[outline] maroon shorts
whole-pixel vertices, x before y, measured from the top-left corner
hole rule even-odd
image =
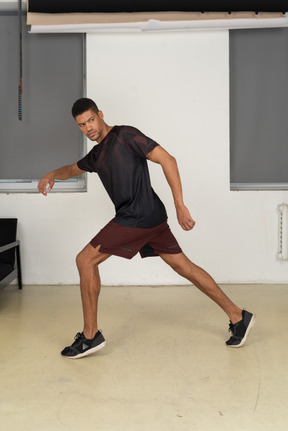
[[[130,259],[140,252],[142,258],[153,256],[159,256],[159,254],[177,254],[182,252],[181,248],[172,233],[167,222],[161,224],[152,228],[136,228],[123,226],[111,220],[91,241],[90,244],[95,248],[101,244],[99,251],[103,253],[119,256],[125,258]]]

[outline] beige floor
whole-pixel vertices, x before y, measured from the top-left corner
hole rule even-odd
[[[78,360],[68,360],[59,355],[60,350],[71,343],[76,332],[82,329],[82,315],[78,288],[69,286],[25,286],[22,292],[11,286],[0,292],[0,322],[1,340],[0,363],[0,429],[27,431],[89,430],[111,431],[187,431],[239,431],[283,431],[288,429],[288,313],[288,286],[265,285],[251,286],[222,286],[224,291],[240,306],[246,307],[257,315],[257,322],[245,346],[239,349],[225,347],[225,341],[228,337],[228,320],[221,310],[194,288],[184,286],[168,287],[103,287],[100,304],[100,320],[107,343],[105,348],[92,356]]]

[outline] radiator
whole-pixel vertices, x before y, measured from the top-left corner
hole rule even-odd
[[[278,258],[285,260],[288,260],[288,204],[282,204],[278,206]]]

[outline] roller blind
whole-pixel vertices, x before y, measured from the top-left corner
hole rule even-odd
[[[238,30],[230,31],[230,172],[231,188],[236,190],[247,189],[288,189],[288,139],[287,134],[288,98],[288,28],[276,29]]]
[[[75,125],[71,115],[71,106],[75,100],[83,95],[83,77],[84,73],[83,58],[83,34],[51,34],[47,35],[29,34],[26,25],[26,16],[23,17],[23,114],[22,121],[18,121],[18,114],[19,52],[18,46],[19,40],[18,17],[16,13],[0,13],[0,47],[1,57],[0,78],[1,82],[0,89],[0,179],[37,179],[42,177],[45,173],[65,164],[73,163],[83,156],[83,138]]]

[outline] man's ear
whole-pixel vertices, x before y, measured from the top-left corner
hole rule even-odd
[[[103,120],[104,119],[104,115],[102,111],[100,110],[99,110],[97,115]]]

